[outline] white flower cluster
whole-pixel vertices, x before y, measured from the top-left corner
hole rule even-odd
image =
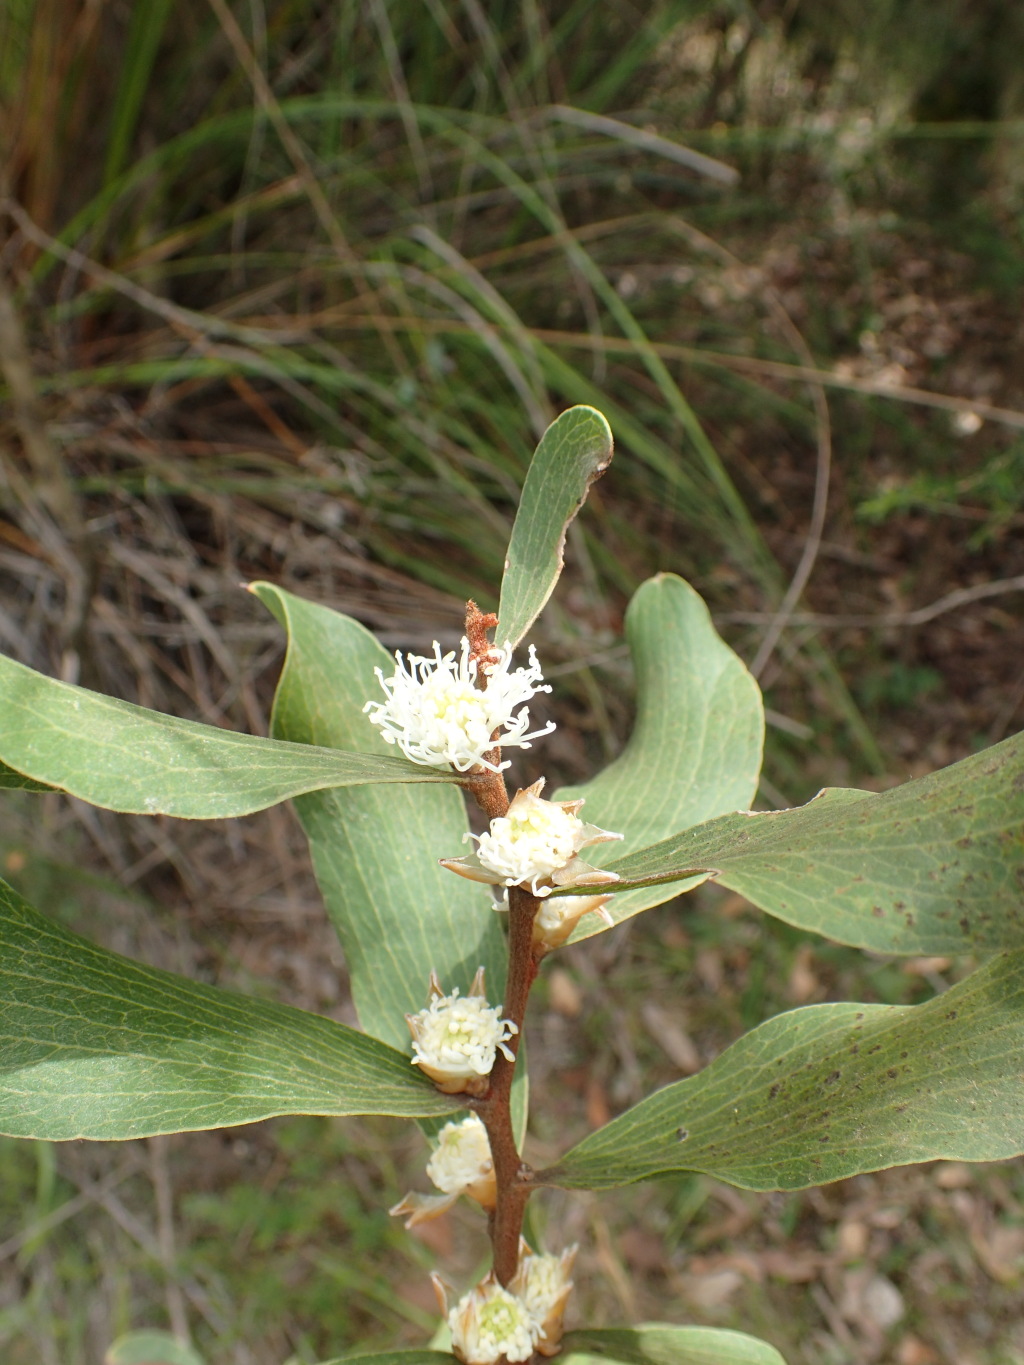
[[[618,840],[623,836],[586,823],[577,817],[584,800],[561,802],[544,800],[541,796],[545,780],[543,776],[526,789],[518,790],[505,815],[492,819],[487,833],[465,837],[477,840],[478,848],[464,858],[439,860],[446,868],[470,879],[507,887],[525,885],[535,897],[546,898],[555,888],[609,884],[618,880],[617,874],[593,867],[578,856],[581,849],[597,843]]]
[[[448,1315],[448,1324],[452,1333],[452,1344],[455,1355],[467,1365],[493,1365],[503,1358],[510,1362],[526,1362],[533,1354],[540,1335],[540,1326],[524,1302],[494,1281],[486,1280],[461,1299]]]
[[[427,1174],[442,1195],[426,1195],[415,1191],[407,1193],[401,1201],[389,1210],[392,1215],[405,1217],[407,1229],[439,1217],[464,1194],[490,1212],[496,1203],[496,1180],[490,1145],[485,1126],[476,1114],[470,1114],[466,1119],[445,1124],[438,1135],[438,1144],[427,1164]]]
[[[499,1048],[508,1061],[514,1061],[514,1054],[507,1045],[519,1029],[513,1021],[501,1019],[501,1006],[489,1006],[484,993],[484,975],[482,967],[477,973],[468,996],[461,997],[458,988],[445,996],[435,974],[431,975],[431,1000],[426,1008],[406,1018],[413,1041],[413,1061],[446,1093],[483,1094]]]
[[[530,719],[525,703],[538,692],[547,691],[533,646],[529,649],[529,667],[510,670],[512,646],[491,650],[486,663],[486,687],[478,687],[479,664],[471,655],[468,638],[463,637],[459,659],[453,651],[442,656],[438,642],[434,643],[434,657],[396,654],[396,671],[387,679],[379,667],[375,671],[388,700],[384,702],[369,701],[363,708],[386,742],[397,745],[411,761],[430,766],[449,764],[461,773],[480,766],[497,773],[510,766],[509,760],[495,765],[486,755],[496,747],[529,748],[532,740],[552,732],[554,722],[528,734]]]
[[[493,1365],[502,1358],[510,1362],[526,1361],[535,1351],[548,1357],[557,1354],[561,1344],[563,1311],[572,1288],[571,1273],[577,1249],[571,1248],[560,1256],[532,1254],[524,1241],[521,1245],[519,1269],[507,1289],[499,1285],[492,1273],[461,1299],[447,1314],[455,1356],[466,1365]]]
[[[537,883],[572,861],[585,836],[584,824],[573,811],[536,797],[531,801],[510,807],[509,815],[491,820],[489,831],[477,837],[477,856],[482,867],[498,876],[504,885],[529,884],[533,895],[548,895],[550,887],[540,887]]]
[[[521,1242],[519,1269],[510,1287],[526,1308],[533,1320],[541,1325],[535,1350],[546,1357],[558,1354],[563,1332],[562,1321],[565,1307],[573,1286],[571,1275],[578,1248],[574,1244],[560,1256],[532,1253],[523,1241]]]
[[[489,1142],[484,1124],[475,1113],[460,1122],[452,1121],[443,1126],[438,1137],[438,1145],[427,1164],[426,1172],[437,1188],[447,1194],[460,1194],[481,1182],[487,1182],[492,1189],[494,1185],[493,1164]]]

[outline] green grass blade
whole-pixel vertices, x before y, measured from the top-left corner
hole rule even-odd
[[[159,46],[174,0],[137,0],[133,6],[130,26],[112,110],[103,177],[104,186],[108,185],[120,172],[128,155],[150,81]]]

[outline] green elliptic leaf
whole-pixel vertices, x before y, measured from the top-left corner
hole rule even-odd
[[[456,1358],[450,1353],[424,1349],[387,1352],[378,1354],[358,1355],[353,1354],[335,1358],[330,1361],[322,1362],[321,1365],[451,1365]]]
[[[555,800],[586,799],[582,819],[624,835],[623,842],[598,845],[582,854],[590,863],[618,868],[624,854],[726,812],[748,807],[757,790],[763,746],[764,720],[760,689],[742,662],[717,634],[703,600],[678,576],[663,573],[641,585],[631,602],[624,623],[637,677],[637,713],[632,735],[622,754],[589,783],[558,791]],[[670,898],[706,879],[706,871],[672,885],[659,884],[616,893],[608,908],[615,923]],[[574,942],[605,928],[594,916],[586,916],[573,935]]]
[[[615,1361],[627,1365],[786,1365],[782,1356],[771,1346],[745,1334],[724,1329],[649,1324],[630,1329],[587,1329],[566,1333],[558,1360],[566,1365],[581,1365],[590,1360]],[[454,1358],[451,1354],[427,1350],[413,1350],[371,1355],[350,1355],[327,1362],[322,1365],[450,1365]]]
[[[578,405],[563,412],[548,428],[537,447],[527,475],[508,548],[499,604],[499,622],[494,639],[499,644],[518,645],[548,600],[562,570],[565,533],[581,507],[593,482],[607,469],[613,455],[613,438],[605,417],[593,407]]]
[[[0,762],[0,789],[18,789],[39,792],[58,790],[46,783],[41,783],[20,773]]]
[[[739,1187],[758,1190],[800,1189],[879,1169],[937,1159],[986,1162],[1024,1153],[1024,1086],[1021,1082],[1021,1059],[1024,1054],[1024,949],[999,957],[929,1003],[907,1007],[841,1003],[810,1006],[775,1017],[742,1037],[702,1072],[653,1094],[584,1140],[539,1179],[542,1183],[599,1189],[680,1171],[702,1172]]]
[[[433,1116],[453,1111],[459,1102],[442,1095],[411,1066],[408,1056],[339,1023],[301,1010],[230,993],[127,960],[95,946],[46,919],[0,881],[0,1133],[51,1140],[124,1139],[248,1123],[280,1114]]]
[[[104,1356],[104,1365],[204,1365],[203,1360],[191,1347],[169,1333],[157,1330],[142,1330],[129,1333],[121,1337],[110,1346]]]
[[[563,1354],[558,1358],[567,1365],[579,1365],[590,1359],[608,1360],[629,1365],[785,1365],[784,1359],[773,1346],[745,1334],[724,1329],[649,1324],[630,1329],[590,1329],[568,1332],[563,1340]]]
[[[505,952],[501,924],[484,889],[439,867],[439,857],[461,855],[467,820],[461,791],[449,786],[328,791],[300,797],[295,804],[310,844],[317,879],[345,952],[360,1022],[369,1033],[405,1050],[410,1040],[403,1015],[423,1008],[427,1001],[429,971],[436,970],[445,990],[467,989],[478,966],[486,967],[489,999],[499,1001],[504,984]],[[393,673],[394,661],[370,633],[352,619],[262,582],[252,589],[288,630],[288,651],[274,703],[272,729],[281,738],[304,743],[383,750],[388,747],[361,709],[366,700],[383,695],[374,674],[375,665]]]
[[[95,805],[121,812],[207,819],[241,816],[313,790],[367,784],[451,782],[454,775],[414,765],[392,755],[337,751],[239,733],[169,716],[49,678],[0,654],[0,786],[28,786],[31,790],[59,789]],[[12,771],[35,781],[15,783],[8,775]]]
[[[1023,733],[928,776],[880,794],[838,789],[826,790],[804,807],[770,813],[725,815],[608,864],[628,887],[710,873],[775,917],[843,943],[890,954],[941,954],[1012,947],[1024,943],[1024,737]]]

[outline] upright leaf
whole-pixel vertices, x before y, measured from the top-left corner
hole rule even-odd
[[[966,1161],[998,1160],[1024,1153],[1024,1087],[1021,1083],[1021,1058],[1024,1054],[1024,949],[1002,955],[929,1003],[908,1007],[842,1003],[810,1006],[775,1017],[741,1038],[699,1074],[658,1091],[584,1140],[539,1179],[544,1183],[599,1189],[673,1172],[698,1171],[749,1190],[800,1189],[887,1167],[944,1158]]]
[[[432,1116],[456,1110],[459,1101],[440,1095],[411,1065],[408,1056],[339,1023],[304,1011],[215,989],[132,961],[96,947],[40,915],[4,883],[0,882],[0,1133],[46,1139],[121,1139],[242,1124],[281,1114]]]
[[[22,786],[30,790],[60,789],[89,803],[120,812],[211,819],[249,814],[311,790],[374,783],[451,782],[452,775],[416,766],[392,755],[337,751],[239,733],[173,717],[49,678],[0,654],[0,787]]]
[[[581,507],[593,482],[607,469],[613,454],[612,434],[604,416],[594,408],[582,405],[565,410],[548,428],[537,447],[527,475],[508,548],[501,590],[496,643],[518,645],[548,600],[562,569],[566,531]]]
[[[847,944],[880,952],[942,954],[1010,947],[1024,943],[1024,737],[1023,733],[939,771],[880,794],[838,789],[826,790],[804,807],[770,813],[725,815],[610,863],[627,887],[709,873],[777,918]]]
[[[318,882],[346,954],[356,1006],[364,1029],[398,1047],[408,1048],[408,1033],[403,1016],[426,1005],[429,971],[435,968],[446,991],[457,985],[465,993],[478,966],[486,966],[490,1000],[502,998],[505,953],[500,921],[483,889],[438,867],[438,857],[459,855],[468,823],[460,790],[441,786],[333,791],[301,796],[295,804],[309,841]],[[288,630],[288,651],[274,703],[272,726],[275,735],[296,742],[384,751],[388,747],[362,711],[364,702],[380,693],[373,667],[392,672],[395,663],[370,633],[352,619],[262,582],[252,589]]]
[[[637,678],[637,713],[632,735],[621,755],[588,783],[559,791],[556,800],[587,799],[582,819],[624,834],[624,842],[606,844],[587,851],[588,862],[618,868],[624,853],[721,814],[749,806],[757,789],[765,727],[760,689],[742,662],[716,633],[705,604],[689,585],[675,575],[661,574],[641,585],[630,604],[624,623]],[[704,881],[705,872],[684,881],[616,893],[608,908],[616,923]],[[602,931],[600,922],[590,915],[580,922],[574,940]]]
[[[582,1365],[583,1361],[594,1359],[620,1362],[624,1365],[786,1365],[776,1348],[745,1334],[724,1329],[648,1324],[629,1329],[584,1329],[567,1333],[563,1340],[563,1353],[560,1359],[567,1365]]]

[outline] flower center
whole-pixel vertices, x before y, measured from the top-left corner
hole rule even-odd
[[[494,819],[488,832],[479,837],[477,853],[481,864],[488,870],[502,877],[509,884],[546,877],[569,862],[575,855],[583,822],[557,805],[538,801],[522,812]]]
[[[516,1333],[522,1326],[521,1315],[504,1302],[499,1301],[487,1304],[480,1312],[480,1333],[489,1335],[497,1344]]]
[[[463,1050],[468,1050],[471,1046],[475,1046],[475,1036],[479,1031],[479,1025],[475,1028],[471,1028],[468,1022],[464,1020],[460,1021],[454,1019],[447,1024],[447,1037],[446,1041],[449,1046]]]
[[[439,678],[437,686],[431,687],[427,684],[425,701],[433,710],[435,717],[439,720],[449,722],[478,721],[485,720],[486,700],[482,693],[469,684],[459,685],[446,684],[447,679]]]

